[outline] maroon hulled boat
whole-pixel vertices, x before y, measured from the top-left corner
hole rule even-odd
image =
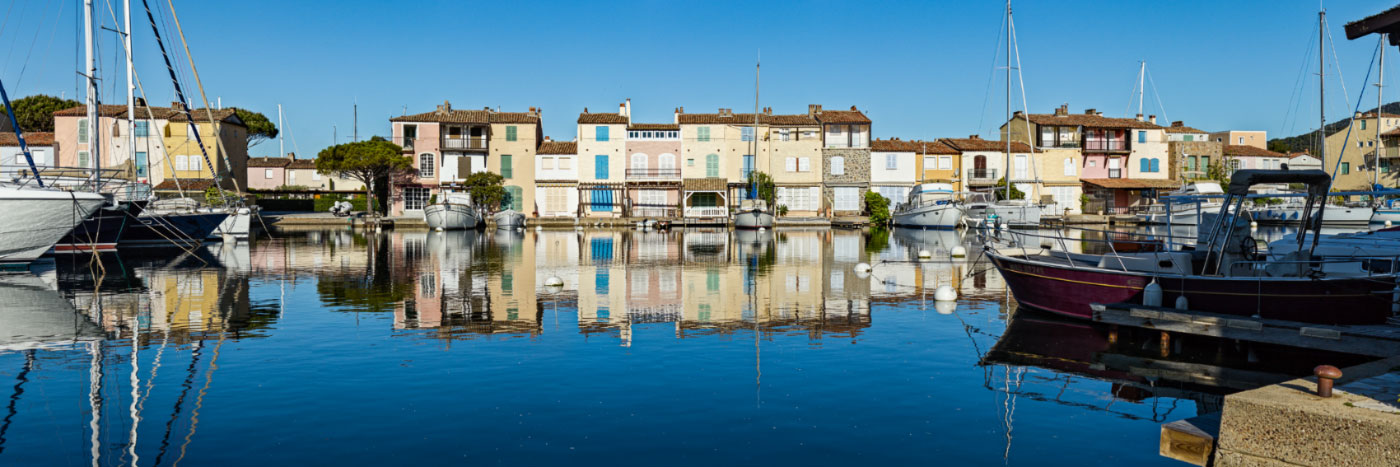
[[[1324,271],[1322,261],[1312,257],[1310,248],[1304,248],[1305,235],[1298,235],[1299,251],[1279,260],[1269,260],[1257,253],[1255,240],[1249,236],[1248,219],[1242,210],[1250,185],[1262,183],[1302,183],[1310,186],[1299,231],[1317,230],[1331,179],[1324,171],[1241,170],[1235,173],[1220,212],[1210,226],[1202,222],[1197,247],[1176,251],[1156,251],[1095,255],[1040,249],[986,250],[1020,304],[1075,318],[1092,318],[1091,303],[1145,303],[1145,291],[1154,280],[1161,291],[1161,303],[1169,306],[1185,295],[1189,309],[1213,313],[1328,324],[1382,324],[1392,316],[1392,292],[1397,288],[1397,276],[1389,271],[1371,272],[1366,261],[1357,260],[1353,271],[1333,263]]]

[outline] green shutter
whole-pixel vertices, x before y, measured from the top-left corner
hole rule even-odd
[[[517,127],[513,125],[506,127],[506,141],[513,142],[517,141]]]
[[[513,178],[512,155],[506,154],[501,156],[501,164],[500,173],[503,178]]]
[[[78,143],[88,143],[89,141],[87,119],[80,119],[78,125]]]
[[[710,142],[710,127],[698,127],[697,130],[697,140],[700,142]]]
[[[719,157],[715,154],[710,154],[706,156],[706,177],[719,177]]]

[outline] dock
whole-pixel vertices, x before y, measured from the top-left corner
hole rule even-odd
[[[1380,360],[1344,368],[1331,398],[1318,396],[1318,378],[1306,377],[1268,384],[1226,396],[1222,411],[1162,424],[1159,445],[1159,455],[1199,466],[1294,465],[1400,465],[1400,325],[1325,325],[1130,304],[1096,304],[1091,306],[1095,323],[1161,331],[1164,347],[1172,334],[1194,335],[1376,357]]]

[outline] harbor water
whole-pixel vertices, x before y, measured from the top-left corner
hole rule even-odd
[[[0,277],[0,465],[247,465],[452,463],[622,465],[802,464],[807,465],[1177,465],[1156,455],[1160,424],[1220,410],[1224,395],[1308,373],[1319,362],[1342,366],[1359,358],[1183,335],[1163,344],[1155,333],[1107,328],[1018,309],[971,233],[948,231],[781,230],[777,231],[494,230],[443,232],[326,230],[286,231],[236,244],[213,244],[190,251],[133,249],[103,256],[69,255],[38,264],[28,273]],[[1113,248],[1120,234],[1089,231],[1073,249]],[[933,293],[943,285],[957,291],[957,301],[935,302]]]

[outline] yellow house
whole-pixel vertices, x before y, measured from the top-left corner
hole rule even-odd
[[[193,179],[212,179],[208,166],[212,164],[222,180],[221,185],[226,189],[247,189],[247,128],[231,108],[211,111],[218,124],[211,124],[204,108],[190,111],[196,123],[198,135],[204,146],[203,152],[190,128],[189,121],[181,111],[170,116],[170,123],[165,127],[163,135],[167,155],[166,168],[173,168],[173,176],[182,180]],[[168,179],[156,186],[157,190],[174,189],[174,184]],[[204,161],[204,154],[208,154],[208,164]],[[213,137],[217,134],[218,141]]]
[[[930,182],[948,183],[952,184],[954,190],[962,190],[963,186],[961,182],[960,174],[962,166],[961,153],[943,140],[936,141],[913,141],[909,142],[915,154],[915,171],[919,183]]]
[[[543,134],[540,130],[541,118],[537,109],[532,107],[529,112],[494,112],[490,114],[490,140],[488,144],[490,155],[487,159],[488,170],[502,175],[504,187],[508,196],[502,207],[513,209],[533,218],[539,211],[535,198],[535,183],[534,162],[536,149],[543,140]]]

